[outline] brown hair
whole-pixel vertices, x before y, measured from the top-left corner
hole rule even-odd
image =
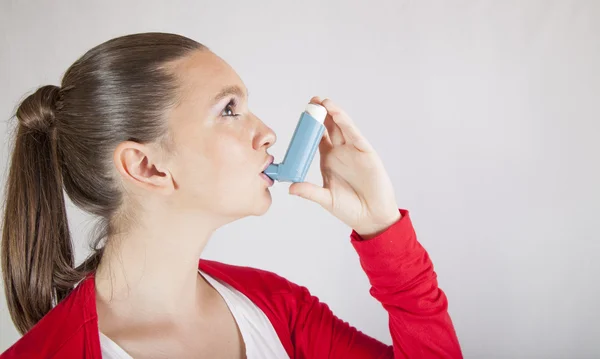
[[[112,153],[120,142],[130,140],[146,143],[165,140],[168,136],[166,110],[176,103],[177,80],[175,74],[167,68],[168,63],[183,57],[194,50],[208,50],[205,46],[182,36],[162,33],[145,33],[118,37],[94,47],[77,60],[64,74],[61,87],[51,85],[43,86],[22,101],[16,112],[18,123],[5,195],[4,220],[1,247],[2,272],[9,311],[17,329],[23,334],[39,321],[54,305],[66,297],[80,280],[98,267],[102,253],[99,242],[116,231],[115,218],[123,200],[123,195],[112,167]],[[74,254],[69,231],[63,189],[77,206],[99,218],[93,254],[78,267],[74,267]]]

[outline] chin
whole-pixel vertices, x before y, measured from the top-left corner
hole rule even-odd
[[[271,194],[269,190],[265,190],[265,194],[258,199],[254,202],[255,206],[254,210],[252,215],[257,216],[261,216],[265,214],[269,209],[270,208],[272,203],[272,199]]]

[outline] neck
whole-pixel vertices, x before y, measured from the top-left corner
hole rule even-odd
[[[198,261],[212,233],[216,230],[215,221],[206,216],[180,214],[173,211],[162,211],[153,215],[145,213],[143,222],[137,222],[135,227],[125,233],[114,236],[108,239],[102,259],[95,276],[99,316],[101,307],[115,313],[124,312],[134,317],[151,313],[153,317],[173,317],[184,316],[195,310],[199,310],[199,303],[203,302],[201,297],[209,296],[211,288],[198,274]]]

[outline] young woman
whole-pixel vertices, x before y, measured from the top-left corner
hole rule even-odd
[[[45,85],[24,100],[15,114],[19,122],[7,186],[2,241],[2,270],[9,311],[18,330],[25,335],[0,358],[403,358],[461,358],[461,350],[447,310],[447,298],[438,286],[430,258],[417,240],[407,211],[398,208],[392,184],[378,156],[345,112],[328,99],[312,97],[311,101],[327,108],[326,131],[319,146],[324,186],[305,183],[292,184],[290,193],[315,202],[351,228],[350,240],[372,285],[371,294],[387,309],[393,346],[384,345],[341,320],[306,289],[270,272],[198,259],[214,230],[242,217],[262,215],[271,205],[270,184],[261,172],[274,160],[267,150],[276,140],[274,132],[249,110],[246,87],[233,69],[205,46],[182,36],[160,33],[144,33],[115,38],[88,51],[67,70],[60,86]],[[75,204],[98,217],[100,226],[93,255],[75,269],[63,192],[63,188]]]

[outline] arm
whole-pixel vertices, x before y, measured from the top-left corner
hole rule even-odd
[[[447,301],[443,292],[438,288],[435,273],[429,257],[417,240],[407,211],[399,211],[392,182],[374,148],[362,134],[347,113],[329,99],[322,100],[314,96],[310,101],[324,106],[328,113],[324,122],[326,129],[319,147],[323,180],[323,187],[310,183],[293,183],[290,187],[290,193],[317,203],[352,229],[351,241],[359,256],[361,264],[371,284],[370,293],[383,305],[389,316],[389,325],[394,347],[387,347],[363,334],[333,316],[330,310],[305,290],[297,293],[297,319],[293,324],[295,345],[301,350],[299,357],[322,358],[332,357],[337,358],[428,358],[432,357],[457,358],[462,356],[456,335],[447,312]]]
[[[418,242],[407,211],[401,211],[402,218],[382,233],[368,240],[363,240],[356,231],[352,231],[351,242],[359,256],[361,264],[369,279],[371,286],[370,294],[381,303],[389,315],[389,328],[394,346],[388,346],[359,331],[334,315],[326,304],[320,302],[303,287],[298,287],[296,295],[297,301],[297,310],[292,330],[293,340],[298,357],[315,358],[462,358],[460,346],[447,310],[448,303],[445,294],[438,287],[433,265],[424,249]]]

